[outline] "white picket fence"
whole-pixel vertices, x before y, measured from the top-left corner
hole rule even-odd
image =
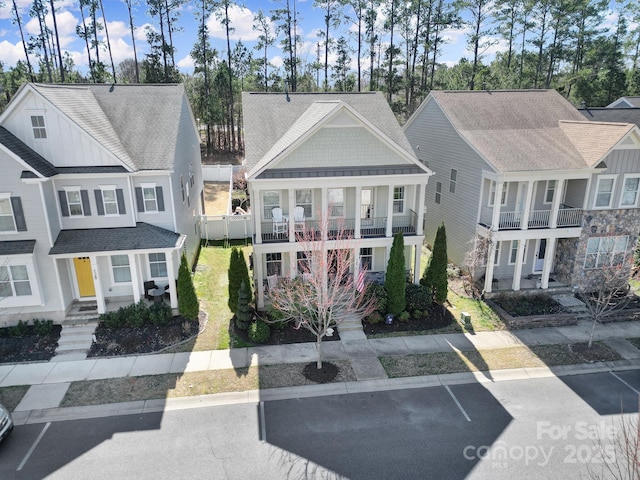
[[[201,216],[201,234],[203,239],[208,240],[239,239],[249,238],[253,236],[253,226],[251,213],[246,215],[229,215]]]

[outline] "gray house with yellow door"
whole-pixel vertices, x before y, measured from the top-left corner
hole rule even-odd
[[[74,304],[85,305],[99,313],[105,312],[110,305],[139,301],[150,282],[161,288],[165,285],[171,307],[177,307],[176,279],[182,252],[193,262],[201,238],[198,223],[202,202],[202,175],[198,132],[183,85],[58,85],[26,84],[18,92],[0,117],[0,162],[3,174],[0,178],[0,326],[37,318],[48,318],[62,323]]]

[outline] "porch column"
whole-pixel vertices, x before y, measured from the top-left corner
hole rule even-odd
[[[264,297],[263,266],[263,254],[257,254],[254,250],[254,284],[255,292],[256,296],[257,308],[260,309],[264,308]]]
[[[496,242],[492,241],[489,244],[489,248],[488,250],[485,271],[484,292],[490,293],[492,291],[493,269],[494,271],[495,262]]]
[[[295,190],[290,188],[288,191],[288,216],[289,220],[288,225],[288,229],[289,233],[288,234],[289,242],[296,242],[295,235],[295,220],[294,216],[295,208]]]
[[[355,186],[355,210],[354,239],[361,239],[361,212],[362,190],[362,186]]]
[[[296,277],[298,273],[297,270],[297,252],[293,251],[288,251],[289,257],[289,278],[292,279]]]
[[[424,222],[425,206],[426,184],[416,184],[418,203],[416,224],[416,234],[419,236],[424,234]]]
[[[394,186],[389,184],[388,189],[388,199],[387,208],[386,229],[385,236],[390,237],[394,234],[392,233],[393,217],[393,206]]]
[[[414,248],[415,255],[414,256],[413,281],[414,284],[418,284],[421,277],[420,273],[421,265],[421,245],[415,245]]]
[[[491,230],[497,231],[500,229],[499,224],[501,204],[502,195],[504,182],[502,180],[496,181],[496,185],[494,202],[491,226]]]
[[[512,285],[512,290],[516,291],[520,290],[520,284],[522,271],[523,259],[524,247],[526,244],[527,240],[522,239],[518,241],[516,261],[514,268],[513,280]]]
[[[170,305],[172,309],[178,308],[177,293],[177,289],[176,284],[177,276],[175,270],[175,260],[176,256],[180,259],[179,250],[172,250],[168,252],[169,261],[167,261],[167,275],[169,283]]]
[[[134,303],[138,303],[141,298],[141,287],[138,270],[138,265],[136,259],[137,255],[130,253],[126,256],[128,256],[129,265],[133,291]]]
[[[521,218],[520,227],[523,231],[524,230],[528,229],[528,224],[530,216],[531,210],[531,205],[533,193],[533,180],[529,180],[527,183],[527,191],[525,203],[525,207],[523,213],[523,217]]]
[[[552,228],[557,228],[557,221],[559,213],[561,199],[563,198],[564,194],[564,189],[566,184],[566,180],[558,180],[557,182],[556,189],[553,200],[549,227]]]
[[[353,282],[354,286],[358,286],[357,285],[360,269],[360,255],[359,246],[351,249],[352,250],[351,255],[352,260]]]
[[[255,231],[255,242],[258,244],[262,243],[261,221],[262,217],[262,209],[263,211],[259,190],[253,190],[251,197],[251,207],[252,215]]]
[[[106,303],[104,297],[102,286],[100,281],[99,270],[97,261],[97,257],[94,255],[90,255],[89,257],[92,274],[94,281],[95,294],[96,298],[98,315],[106,312]]]
[[[321,216],[317,221],[322,222],[319,226],[321,230],[322,234],[322,239],[326,241],[328,237],[329,221],[329,215],[328,194],[328,190],[325,186],[321,190]]]
[[[553,263],[553,258],[555,254],[555,248],[557,240],[556,238],[549,238],[546,243],[545,256],[543,266],[541,281],[541,289],[548,289],[549,278],[551,271]]]

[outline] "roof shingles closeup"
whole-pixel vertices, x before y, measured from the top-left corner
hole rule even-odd
[[[3,127],[0,127],[0,143],[20,158],[34,170],[44,177],[52,177],[58,173],[56,168],[49,162]]]
[[[589,168],[595,165],[633,126],[616,124],[603,124],[593,125],[585,121],[584,116],[555,90],[515,90],[511,91],[431,91],[432,96],[459,134],[499,171],[521,171]]]
[[[49,255],[56,255],[73,254],[87,252],[100,252],[134,250],[164,249],[178,247],[181,235],[159,227],[142,222],[138,222],[135,227],[61,230],[53,246],[49,251]]]

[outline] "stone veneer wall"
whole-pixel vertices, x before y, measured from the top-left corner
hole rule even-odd
[[[616,209],[612,210],[599,210],[585,211],[582,220],[582,235],[577,239],[563,239],[558,241],[555,273],[562,281],[580,289],[589,288],[592,283],[595,270],[591,269],[585,270],[584,263],[587,244],[589,238],[593,237],[629,235],[629,240],[626,255],[626,267],[630,269],[637,240],[640,230],[640,209]]]

